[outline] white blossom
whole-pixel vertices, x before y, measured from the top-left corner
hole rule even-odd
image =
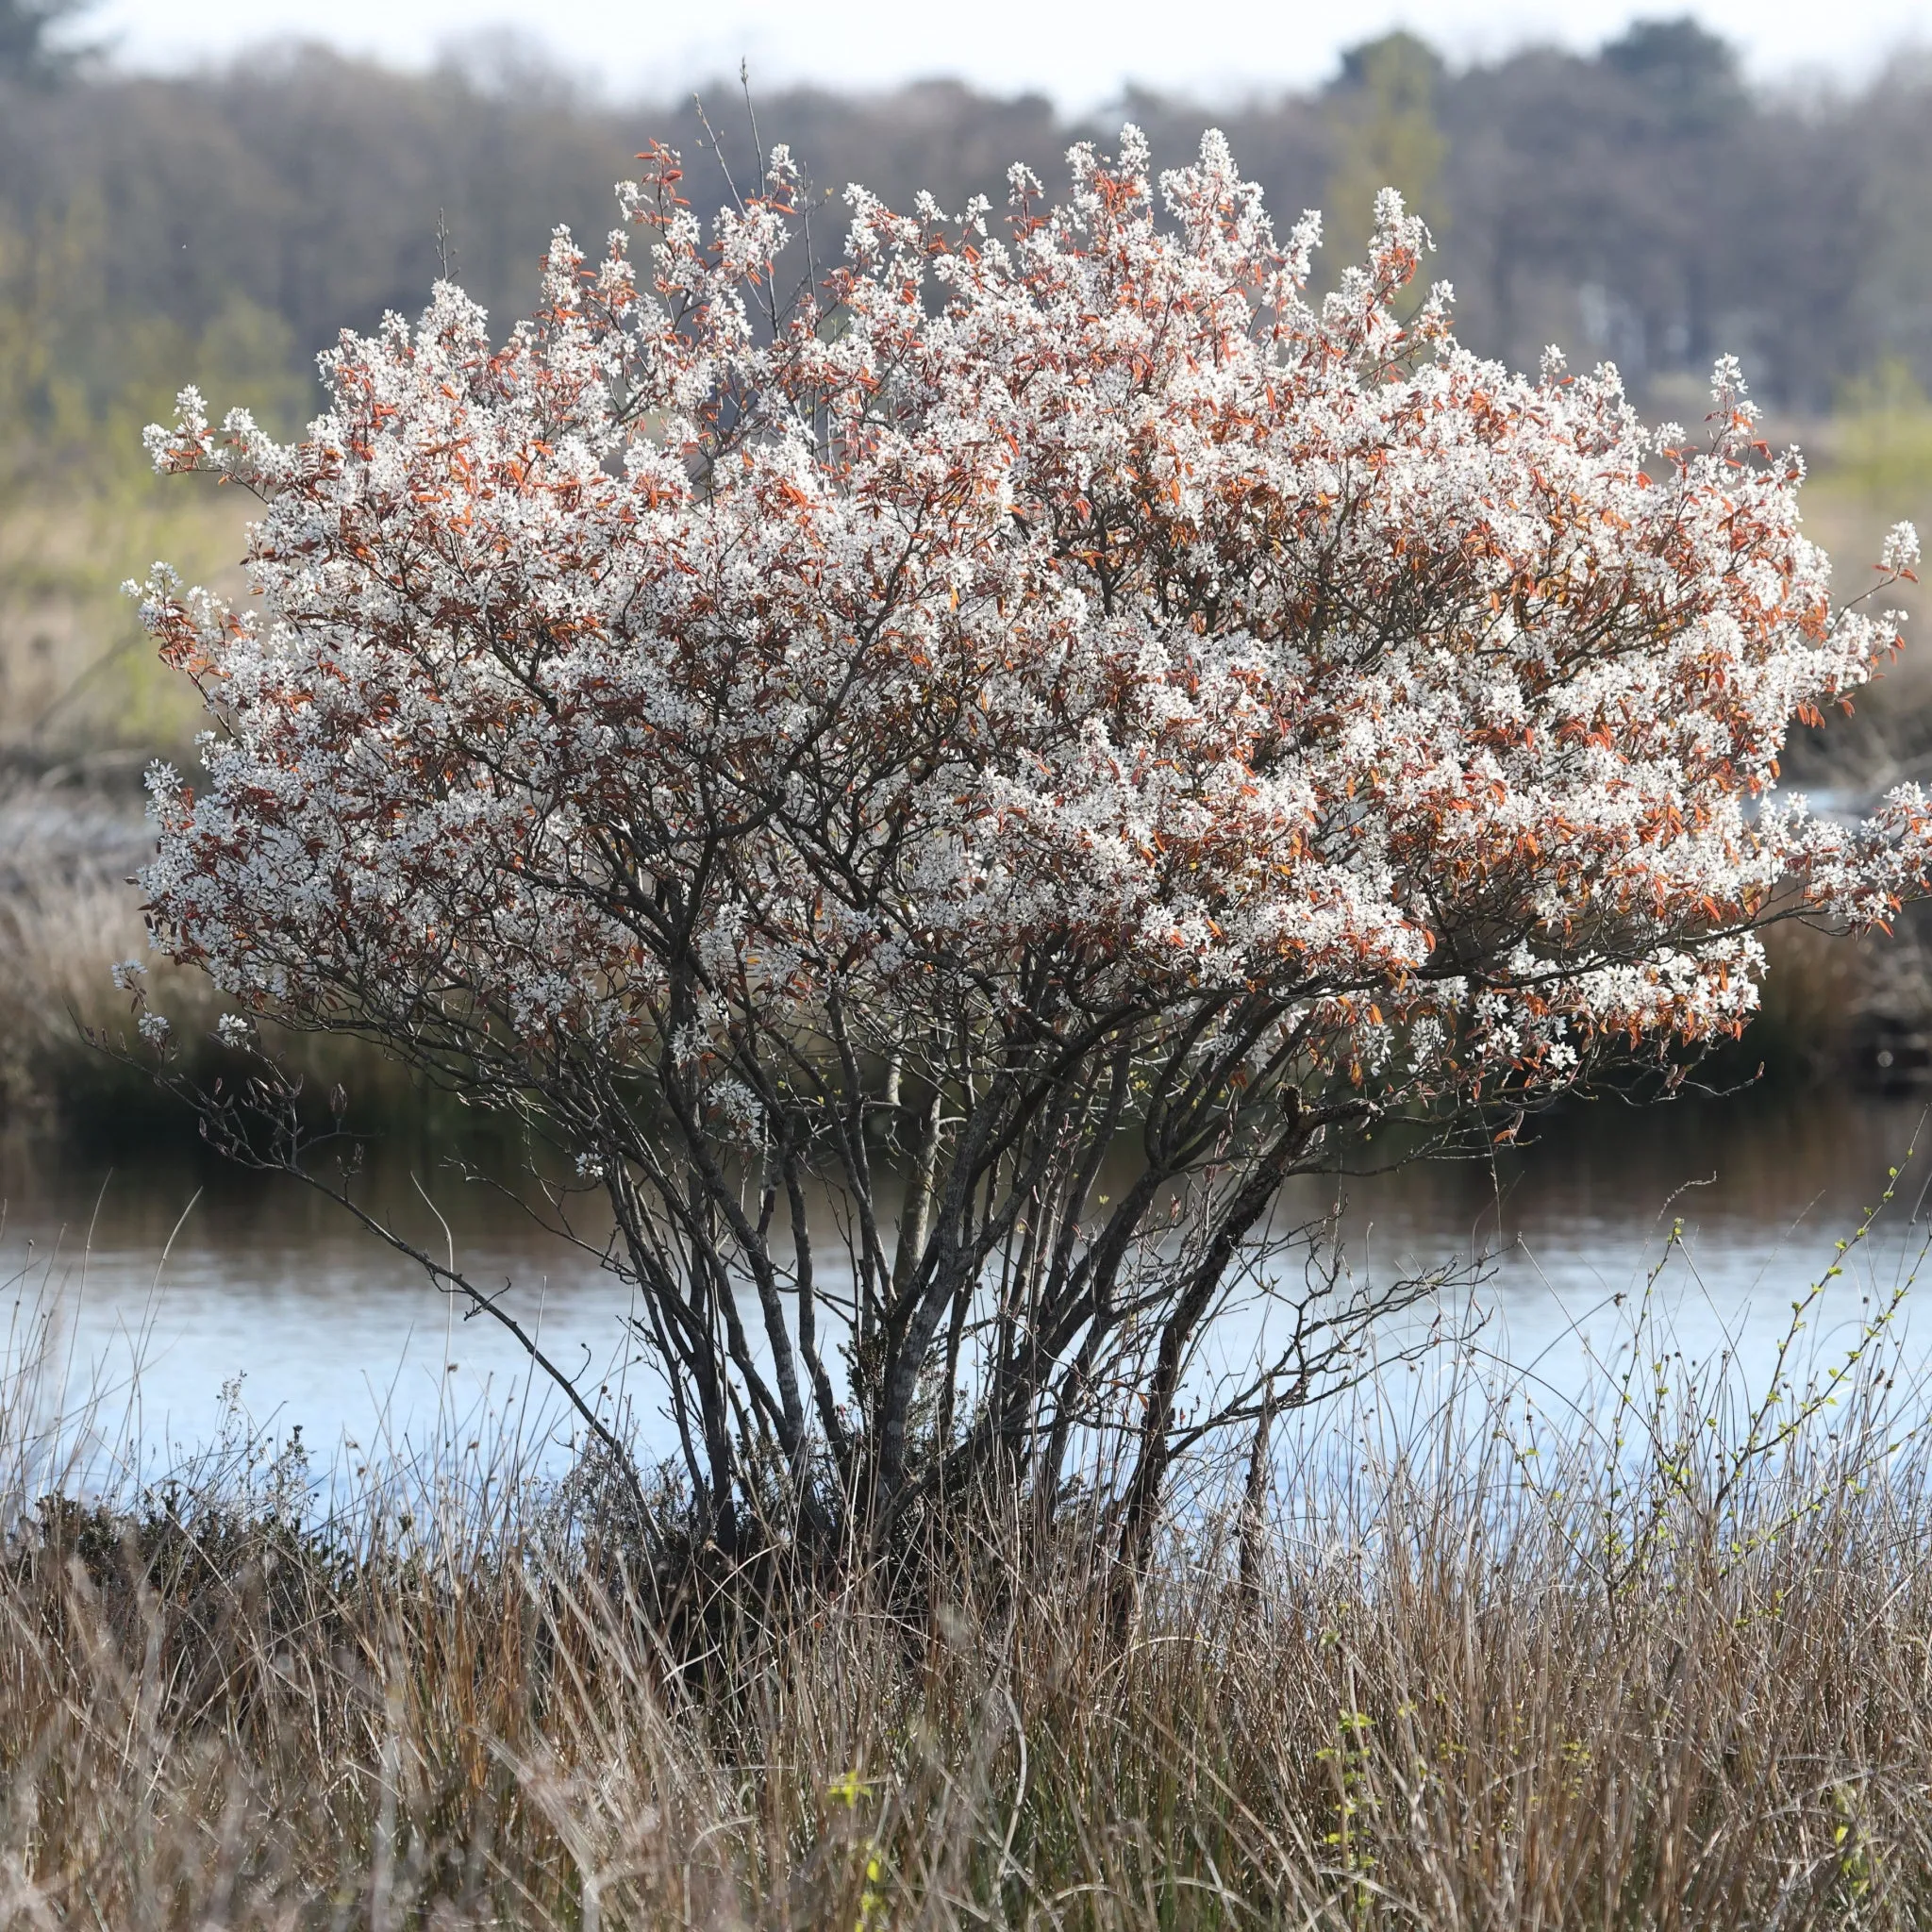
[[[662,1063],[745,1134],[764,1118],[759,1055],[865,1025],[941,1039],[968,1008],[1015,1024],[1039,1001],[1164,1011],[1240,994],[1277,1000],[1323,1067],[1385,1091],[1563,1080],[1603,1045],[1727,1034],[1749,1018],[1763,963],[1749,930],[1794,896],[1826,917],[1880,924],[1924,883],[1932,808],[1904,789],[1861,826],[1822,822],[1776,792],[1787,726],[1853,693],[1899,642],[1896,618],[1833,608],[1827,560],[1800,530],[1795,454],[1764,461],[1736,360],[1719,362],[1705,441],[1647,434],[1608,366],[1577,375],[1552,351],[1534,378],[1474,357],[1454,340],[1445,289],[1404,319],[1427,231],[1387,193],[1369,258],[1311,301],[1312,217],[1284,244],[1218,135],[1156,189],[1133,129],[1116,164],[1077,146],[1064,206],[1015,170],[1013,225],[896,212],[855,188],[841,268],[774,327],[763,305],[794,225],[789,157],[775,157],[767,194],[703,227],[658,179],[623,191],[652,246],[635,266],[620,235],[594,267],[558,232],[539,318],[492,346],[480,310],[446,283],[414,327],[394,317],[323,358],[331,402],[302,441],[281,446],[239,412],[215,428],[194,391],[149,441],[162,469],[220,472],[263,499],[247,557],[259,609],[242,613],[158,566],[140,591],[143,622],[220,717],[193,790],[164,766],[148,775],[159,850],[142,875],[159,944],[251,1006],[318,1017],[458,1014],[521,1053]],[[1919,551],[1901,525],[1882,567],[1904,575]]]
[[[1881,555],[1881,568],[1889,574],[1898,575],[1910,572],[1918,565],[1921,554],[1920,540],[1914,525],[1902,521],[1892,525],[1886,538]]]

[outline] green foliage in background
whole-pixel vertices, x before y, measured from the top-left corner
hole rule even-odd
[[[242,588],[236,563],[243,543],[244,500],[209,491],[172,503],[136,472],[106,466],[93,477],[83,474],[58,491],[39,495],[18,486],[0,496],[0,755],[42,770],[81,758],[133,774],[146,751],[185,758],[204,715],[192,689],[158,662],[123,587],[130,568],[156,557],[188,556],[233,590]]]
[[[199,717],[192,694],[155,661],[121,586],[155,557],[186,554],[234,587],[246,505],[212,492],[163,491],[149,473],[140,439],[145,424],[171,413],[173,396],[187,383],[248,408],[281,433],[295,433],[320,394],[286,319],[238,287],[198,329],[160,308],[120,300],[108,275],[113,226],[99,184],[82,182],[65,204],[38,210],[28,222],[0,204],[0,749],[44,760],[121,746],[182,751]]]
[[[1871,373],[1841,385],[1831,469],[1835,482],[1873,494],[1925,494],[1932,490],[1932,399],[1904,358],[1894,355],[1884,358]]]
[[[230,69],[166,79],[116,73],[83,49],[86,0],[0,0],[0,758],[143,743],[180,752],[191,714],[143,659],[118,586],[163,552],[233,591],[245,504],[154,496],[138,435],[192,381],[219,411],[238,402],[287,434],[318,402],[313,358],[345,327],[371,329],[386,309],[416,314],[444,262],[501,325],[532,307],[541,252],[558,221],[593,245],[615,218],[610,188],[653,138],[682,148],[690,202],[705,214],[757,175],[758,145],[734,87],[712,90],[704,124],[690,104],[620,107],[591,99],[512,42],[479,42],[411,75],[301,46],[251,55]],[[1251,100],[1215,114],[1282,221],[1316,205],[1329,212],[1327,263],[1347,258],[1367,229],[1374,192],[1391,182],[1432,225],[1440,248],[1428,270],[1455,284],[1461,339],[1523,368],[1554,341],[1579,364],[1613,358],[1645,408],[1695,423],[1712,357],[1737,351],[1760,399],[1810,422],[1837,408],[1843,434],[1805,437],[1820,459],[1819,533],[1855,567],[1890,518],[1923,513],[1932,481],[1932,65],[1900,58],[1859,93],[1807,99],[1752,92],[1728,43],[1685,19],[1641,22],[1591,55],[1535,48],[1455,69],[1412,33],[1393,32],[1354,49],[1325,88]],[[864,96],[803,87],[758,97],[761,141],[791,143],[836,237],[843,184],[861,179],[899,207],[925,189],[955,209],[980,192],[999,202],[1014,159],[1054,183],[1071,140],[1114,143],[1123,111],[1145,128],[1161,165],[1192,153],[1208,111],[1146,92],[1091,121],[1066,120],[1041,96],[992,97],[950,81]]]
[[[242,287],[227,290],[218,310],[198,329],[158,307],[122,300],[108,278],[114,235],[101,186],[83,182],[64,204],[38,211],[28,220],[0,204],[0,475],[9,486],[44,490],[52,472],[69,486],[125,492],[144,475],[140,439],[143,425],[168,412],[174,394],[190,382],[253,408],[265,423],[292,431],[318,395],[287,321]]]
[[[1415,34],[1398,30],[1355,49],[1344,58],[1342,80],[1331,95],[1335,160],[1324,204],[1329,249],[1338,259],[1351,260],[1373,232],[1374,198],[1383,187],[1393,186],[1402,193],[1408,208],[1428,222],[1440,243],[1446,215],[1441,187],[1448,144],[1435,116],[1435,96],[1443,67],[1440,57]]]

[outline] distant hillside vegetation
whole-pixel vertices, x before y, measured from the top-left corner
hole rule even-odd
[[[1932,69],[1899,64],[1860,93],[1770,96],[1746,88],[1727,44],[1683,21],[1641,24],[1590,57],[1536,49],[1456,72],[1407,34],[1355,49],[1330,86],[1225,109],[1138,93],[1091,125],[1070,125],[1039,96],[995,99],[943,81],[868,96],[793,89],[757,100],[761,140],[789,142],[824,190],[858,179],[902,205],[923,187],[955,208],[977,192],[1002,201],[1008,164],[1024,159],[1052,186],[1073,139],[1111,140],[1124,117],[1147,128],[1158,160],[1185,160],[1212,118],[1283,217],[1324,206],[1338,260],[1360,244],[1374,188],[1392,178],[1431,219],[1469,342],[1527,365],[1554,340],[1580,361],[1612,357],[1639,390],[1668,391],[1727,349],[1741,355],[1758,394],[1812,412],[1888,358],[1932,382]],[[710,139],[690,101],[614,108],[587,102],[558,76],[498,58],[409,75],[291,46],[192,79],[95,76],[16,61],[0,86],[0,420],[8,441],[74,442],[139,415],[189,374],[289,419],[308,402],[310,358],[341,327],[420,308],[443,250],[470,290],[502,316],[527,307],[544,238],[560,220],[594,245],[615,216],[609,188],[654,137],[684,150],[691,202],[704,211],[730,192]],[[735,84],[706,95],[720,143],[742,180],[755,172],[754,143]]]

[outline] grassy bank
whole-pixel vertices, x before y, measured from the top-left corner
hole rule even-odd
[[[158,1490],[47,1499],[44,1418],[20,1376],[4,1413],[8,1534],[0,1566],[0,1924],[216,1927],[724,1926],[1906,1927],[1932,1918],[1932,1474],[1883,1340],[1837,1380],[1781,1367],[1764,1402],[1677,1361],[1642,1314],[1591,1415],[1539,1423],[1533,1386],[1462,1387],[1418,1417],[1387,1395],[1326,1419],[1251,1509],[1241,1465],[1199,1471],[1131,1615],[1076,1526],[1041,1550],[992,1522],[965,1532],[929,1589],[859,1559],[831,1576],[748,1579],[641,1547],[589,1470],[546,1488],[485,1444],[426,1469],[392,1463],[320,1495],[297,1457],[235,1449]]]
[[[111,965],[128,958],[146,962],[152,1005],[171,1017],[184,1063],[205,1086],[233,1068],[212,1036],[225,1002],[205,978],[150,954],[131,874],[149,846],[133,785],[70,782],[57,768],[52,785],[31,773],[0,779],[0,1128],[22,1128],[82,1153],[135,1162],[158,1150],[193,1143],[197,1129],[192,1110],[156,1088],[140,1055],[122,1059],[90,1042],[89,1033],[112,1045],[131,1043],[129,1000],[111,984]],[[1867,1008],[1920,1019],[1925,1007],[1932,938],[1907,922],[1896,935],[1844,941],[1793,926],[1771,933],[1772,966],[1759,1020],[1705,1069],[1705,1082],[1723,1091],[1755,1083],[1786,1094],[1862,1076]],[[282,1036],[270,1029],[278,1056],[320,1096],[340,1081],[351,1097],[353,1124],[384,1135],[452,1135],[469,1145],[487,1126],[372,1048],[350,1039]]]
[[[150,954],[133,872],[145,860],[153,842],[141,810],[140,756],[101,776],[77,773],[71,761],[8,764],[0,755],[0,1124],[86,1152],[138,1160],[196,1141],[192,1111],[157,1088],[143,1056],[118,1057],[135,1043],[129,1000],[111,982],[114,962],[131,958],[144,962],[152,1002],[172,1018],[185,1068],[205,1086],[235,1067],[213,1040],[215,1021],[230,1006],[205,977]],[[270,1029],[277,1052],[319,1097],[339,1080],[352,1096],[354,1123],[366,1129],[475,1137],[478,1124],[375,1050],[353,1040],[286,1035]]]

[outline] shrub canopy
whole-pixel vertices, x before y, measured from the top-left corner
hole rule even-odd
[[[1391,1110],[1441,1122],[1538,1104],[1610,1058],[1735,1034],[1756,1006],[1760,924],[1794,911],[1875,923],[1921,879],[1928,809],[1909,787],[1856,827],[1820,819],[1774,792],[1786,728],[1856,689],[1897,642],[1893,619],[1832,608],[1825,559],[1799,530],[1799,458],[1765,448],[1734,362],[1720,362],[1706,431],[1641,427],[1610,369],[1519,376],[1456,343],[1447,289],[1407,297],[1427,236],[1386,193],[1370,258],[1319,301],[1307,291],[1316,217],[1280,240],[1217,135],[1154,192],[1132,128],[1117,163],[1079,148],[1063,207],[1015,170],[1009,218],[892,212],[858,188],[840,265],[811,264],[790,158],[707,231],[678,199],[675,158],[658,152],[623,204],[652,247],[591,262],[558,232],[539,314],[497,347],[458,289],[324,358],[334,407],[287,447],[238,411],[216,430],[192,391],[151,446],[162,469],[213,469],[264,499],[249,553],[260,607],[235,611],[156,571],[142,610],[165,658],[198,679],[215,721],[202,791],[155,774],[159,852],[144,876],[157,940],[258,1013],[370,1033],[558,1139],[610,1199],[658,1353],[719,1456],[732,1415],[802,1468],[820,1448],[900,1492],[921,1377],[944,1382],[943,1433],[1024,1467],[1099,1388],[1109,1349],[1148,1349],[1149,1427],[1168,1428],[1180,1362],[1289,1173],[1332,1157],[1337,1135]],[[833,1386],[815,1324],[808,1180],[848,1209],[852,1389]],[[1132,1124],[1144,1185],[1098,1193],[1099,1163]],[[1191,1239],[1148,1237],[1177,1185],[1199,1182]],[[916,1175],[891,1236],[880,1123]],[[738,1326],[734,1282],[756,1286],[765,1332],[755,1348]],[[1907,573],[1917,545],[1902,526],[1883,568]]]

